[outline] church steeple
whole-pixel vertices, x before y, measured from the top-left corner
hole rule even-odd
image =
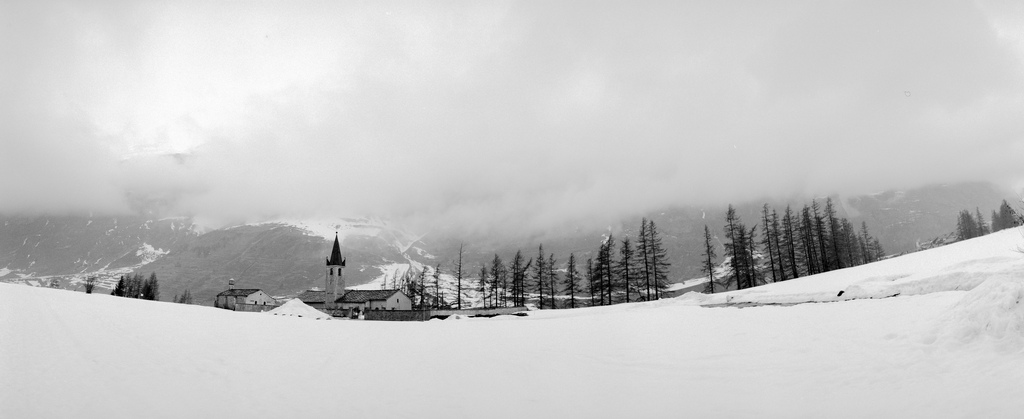
[[[346,261],[341,254],[340,243],[336,231],[336,235],[330,257],[326,259],[327,271],[325,277],[325,308],[330,309],[335,309],[337,300],[339,296],[339,288],[342,296],[345,292],[345,284],[343,274],[343,270]]]
[[[330,256],[326,262],[327,266],[345,266],[345,259],[342,258],[340,247],[340,243],[336,232],[336,237],[334,242],[332,251]]]

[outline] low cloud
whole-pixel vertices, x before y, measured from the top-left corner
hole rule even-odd
[[[1024,80],[1022,64],[1024,34],[1014,29],[1023,11],[1000,4],[852,4],[746,5],[741,9],[722,4],[597,4],[515,2],[511,3],[323,4],[302,3],[103,6],[54,3],[0,6],[6,19],[0,48],[12,64],[0,68],[0,143],[0,213],[129,212],[125,192],[166,197],[171,211],[226,223],[270,218],[378,215],[404,220],[423,228],[460,228],[472,233],[522,233],[609,223],[621,217],[676,205],[706,205],[799,194],[857,193],[943,182],[987,180],[1009,185],[1024,179],[1019,163],[1024,155]]]

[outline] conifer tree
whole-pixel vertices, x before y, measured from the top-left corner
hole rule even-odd
[[[783,245],[782,247],[784,255],[788,258],[788,265],[790,272],[792,278],[799,278],[797,257],[798,247],[797,249],[794,232],[794,216],[790,207],[791,206],[787,206],[782,222],[783,234]]]
[[[525,269],[523,256],[518,249],[510,265],[510,269],[512,285],[512,304],[517,307],[525,305],[525,301],[520,301],[523,290],[522,283],[523,279],[523,273]]]
[[[776,256],[777,252],[774,248],[773,242],[773,238],[771,234],[771,226],[769,214],[769,208],[767,203],[765,203],[762,208],[762,218],[764,235],[762,241],[762,246],[768,254],[769,258],[769,265],[772,283],[780,281],[777,271]]]
[[[462,284],[463,252],[464,244],[460,242],[460,246],[458,255],[458,259],[455,266],[456,270],[457,288],[457,309],[460,310],[462,309]]]
[[[556,261],[552,252],[544,264],[546,268],[546,275],[549,286],[550,308],[557,309],[556,295],[558,292],[556,288],[556,285],[558,281],[556,269],[555,270]]]
[[[159,286],[156,274],[152,272],[149,278],[143,282],[141,290],[141,298],[149,300],[159,300]]]
[[[588,285],[590,297],[590,306],[596,306],[597,304],[595,298],[600,291],[597,285],[598,282],[595,277],[594,263],[592,258],[588,258],[586,262],[585,269],[585,273]]]
[[[651,300],[651,267],[649,255],[650,247],[648,244],[648,222],[646,218],[642,218],[641,225],[636,244],[635,254],[638,259],[639,273],[638,277],[642,279],[645,288],[646,300]]]
[[[811,275],[822,272],[818,259],[819,255],[816,244],[814,224],[810,208],[805,204],[801,211],[799,235],[800,247],[802,250],[802,262],[805,268],[806,275]]]
[[[833,264],[832,269],[841,269],[845,267],[843,260],[843,255],[840,249],[841,234],[839,221],[836,216],[836,212],[831,197],[826,198],[825,214],[824,212],[825,219],[828,224],[829,236],[831,239],[831,259]]]
[[[655,300],[660,299],[662,294],[668,286],[668,274],[670,267],[666,250],[663,244],[662,239],[653,220],[649,220],[647,224],[647,239],[648,253],[650,260],[650,266],[653,285],[655,292]]]
[[[111,295],[124,297],[125,295],[126,280],[124,275],[121,275],[118,282],[113,290],[112,289]]]
[[[502,304],[501,296],[504,288],[507,287],[507,280],[503,272],[505,270],[504,263],[499,255],[495,254],[492,259],[490,267],[491,281],[491,289],[492,307],[497,307]]]
[[[978,236],[988,235],[990,231],[988,226],[985,222],[984,218],[981,213],[979,208],[976,207],[976,221],[978,224]]]
[[[830,260],[829,251],[829,239],[826,234],[825,217],[821,214],[820,207],[816,201],[812,199],[812,206],[811,206],[813,218],[816,240],[817,238],[817,251],[819,255],[820,266],[823,273],[832,270],[834,265],[834,261]]]
[[[764,283],[764,279],[763,275],[758,268],[755,256],[757,249],[755,248],[757,224],[750,228],[746,234],[746,238],[747,250],[746,255],[747,279],[748,287],[752,287],[760,285]]]
[[[544,308],[544,285],[546,281],[547,270],[545,266],[545,257],[542,243],[538,249],[537,263],[534,267],[534,279],[536,280],[538,296],[537,308]]]
[[[632,285],[634,280],[635,270],[633,270],[634,258],[634,253],[630,237],[626,236],[620,241],[619,254],[619,259],[616,264],[615,269],[618,281],[625,293],[625,303],[630,302],[630,297]]]
[[[715,278],[714,273],[714,258],[716,257],[715,250],[711,242],[711,236],[709,228],[705,223],[704,230],[704,251],[702,255],[702,270],[707,276],[709,280],[706,285],[704,291],[705,294],[710,294],[714,293]]]
[[[609,234],[608,238],[600,245],[595,268],[597,277],[600,281],[601,301],[601,305],[609,305],[613,304],[612,298],[614,290],[614,275],[612,267],[613,266],[611,253],[614,240],[613,236]]]
[[[433,282],[435,290],[433,301],[433,307],[436,309],[440,308],[444,303],[442,300],[440,286],[440,276],[441,272],[440,268],[440,264],[437,264],[434,269],[433,274]]]
[[[741,270],[742,262],[745,246],[742,242],[742,237],[746,229],[741,224],[737,215],[734,207],[730,204],[727,209],[726,222],[724,229],[724,236],[729,240],[725,244],[725,250],[731,266],[731,270],[728,274],[726,285],[726,290],[728,290],[729,285],[734,283],[737,289],[742,289],[744,280]]]
[[[489,275],[487,265],[485,264],[481,264],[480,276],[478,286],[478,294],[481,302],[482,308],[488,308],[488,298],[487,294],[488,286],[488,279]]]
[[[576,308],[576,295],[582,291],[582,287],[580,282],[579,273],[577,269],[577,262],[574,253],[570,253],[566,268],[565,283],[565,289],[569,294],[570,308]]]

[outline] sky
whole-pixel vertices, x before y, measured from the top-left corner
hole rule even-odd
[[[123,213],[130,210],[128,195],[162,198],[168,213],[197,216],[218,224],[267,219],[374,215],[421,225],[458,225],[474,232],[544,230],[572,224],[596,224],[677,205],[712,205],[795,195],[854,194],[948,182],[989,181],[1016,188],[1024,181],[1024,4],[1006,1],[608,2],[556,1],[541,2],[387,2],[0,2],[0,205],[0,214]]]

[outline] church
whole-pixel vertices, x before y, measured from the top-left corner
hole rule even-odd
[[[311,289],[303,292],[298,297],[303,303],[337,317],[357,317],[364,312],[372,310],[412,310],[412,300],[401,291],[396,289],[376,290],[346,290],[343,272],[346,264],[346,259],[342,256],[339,239],[336,233],[331,254],[326,260],[324,290]]]

